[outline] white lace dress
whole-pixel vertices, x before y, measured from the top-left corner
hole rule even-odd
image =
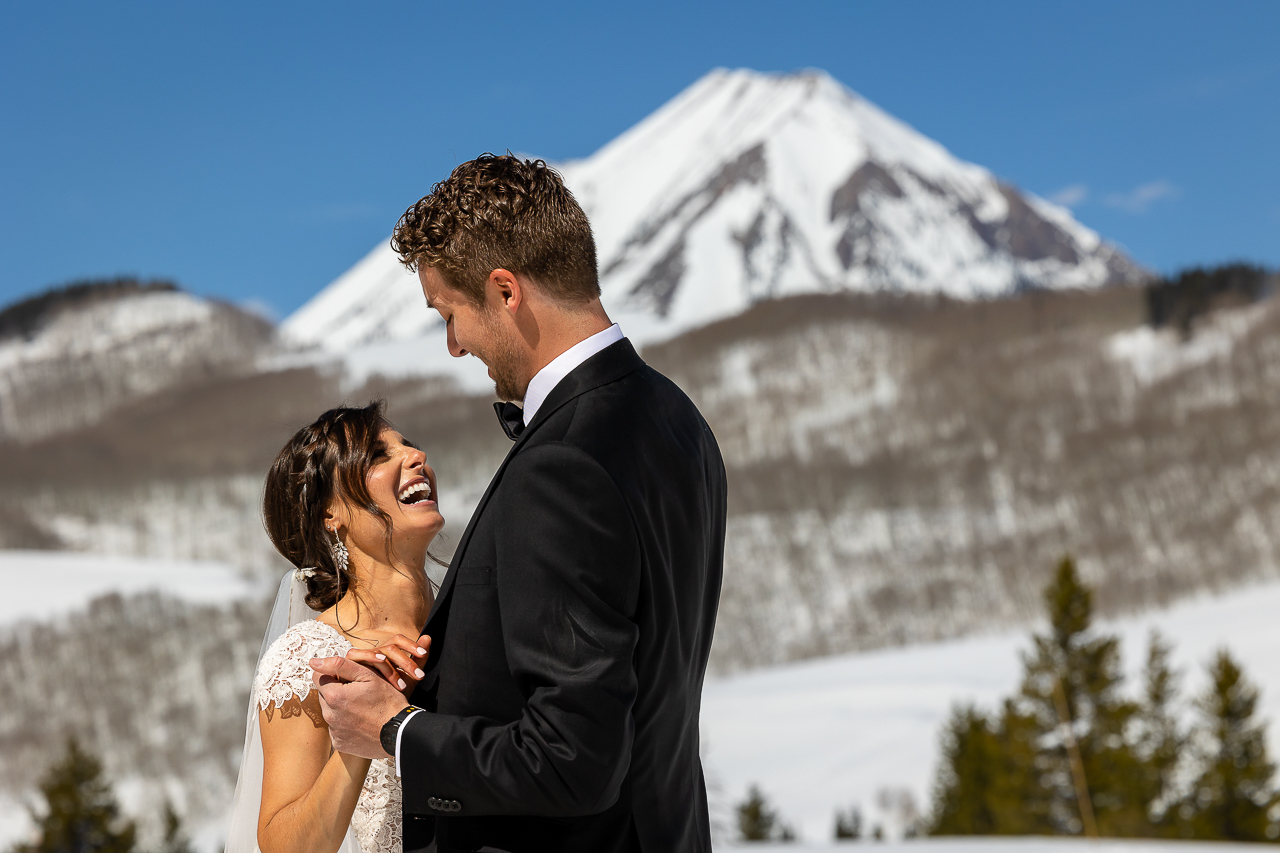
[[[266,709],[270,702],[278,708],[294,696],[304,700],[313,688],[312,673],[308,663],[314,657],[343,657],[353,647],[337,630],[317,620],[307,620],[291,627],[274,642],[262,658],[255,680],[254,693],[259,709]],[[380,759],[372,762],[350,824],[363,853],[402,853],[402,794],[400,781],[396,775],[393,759]]]

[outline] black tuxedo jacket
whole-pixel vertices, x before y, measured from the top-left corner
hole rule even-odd
[[[432,639],[426,674],[413,698],[425,710],[404,725],[400,750],[405,814],[405,851],[532,851],[654,851],[711,851],[707,804],[699,751],[700,697],[719,597],[726,518],[725,473],[715,438],[691,401],[675,385],[644,363],[625,339],[590,357],[555,387],[500,467],[461,539],[424,630]]]

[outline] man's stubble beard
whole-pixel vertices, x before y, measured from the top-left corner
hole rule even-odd
[[[505,329],[495,322],[486,325],[485,353],[476,352],[477,357],[489,368],[495,383],[495,393],[501,400],[513,402],[522,402],[527,390],[527,381],[521,382],[521,360],[519,350],[514,340]]]

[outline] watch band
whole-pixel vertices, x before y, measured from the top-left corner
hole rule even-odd
[[[410,704],[385,723],[380,732],[380,743],[388,755],[395,756],[397,737],[400,728],[409,715],[422,708]]]

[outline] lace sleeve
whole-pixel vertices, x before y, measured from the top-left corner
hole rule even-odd
[[[254,693],[259,709],[266,709],[271,702],[278,708],[294,696],[304,700],[313,688],[312,672],[308,662],[315,657],[331,657],[344,656],[353,647],[344,637],[331,627],[316,620],[307,620],[291,627],[272,644],[260,661],[254,684]]]

